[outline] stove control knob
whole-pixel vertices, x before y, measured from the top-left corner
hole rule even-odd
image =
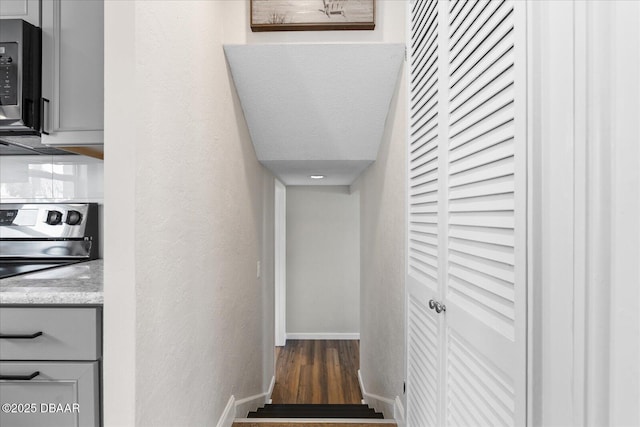
[[[82,214],[77,211],[71,210],[67,212],[66,223],[66,224],[71,225],[78,225],[82,220]]]
[[[61,212],[53,210],[54,211],[48,211],[47,216],[47,218],[45,222],[50,225],[57,225],[61,223],[62,221],[62,216],[63,216]]]

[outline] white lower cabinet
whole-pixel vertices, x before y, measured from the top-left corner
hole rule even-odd
[[[2,306],[0,312],[0,426],[5,427],[97,427],[101,425],[101,388],[100,384],[101,336],[101,307],[16,307]]]

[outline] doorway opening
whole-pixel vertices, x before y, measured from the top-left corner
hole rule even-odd
[[[359,360],[360,258],[360,194],[352,192],[349,186],[285,186],[277,180],[275,194],[275,368],[276,374],[272,403],[295,404],[360,404],[362,400],[358,378]]]

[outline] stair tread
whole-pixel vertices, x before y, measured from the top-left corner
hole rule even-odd
[[[267,415],[276,413],[304,414],[314,413],[321,414],[335,414],[339,415],[346,414],[359,414],[368,415],[381,414],[374,411],[317,411],[310,410],[304,411],[286,411],[252,411],[251,413],[259,414],[263,414]]]
[[[373,409],[366,407],[361,408],[359,407],[330,407],[332,406],[324,407],[306,407],[274,407],[260,408],[257,410],[264,411],[282,411],[280,410],[297,411],[313,410],[317,411],[373,411]]]
[[[340,407],[369,407],[368,405],[357,403],[359,404],[320,404],[298,403],[293,404],[277,403],[272,403],[270,404],[265,404],[264,407],[311,407],[325,407],[329,406]]]
[[[258,409],[289,409],[293,410],[298,409],[314,409],[327,410],[331,409],[344,410],[355,410],[362,409],[369,410],[373,409],[366,405],[358,404],[351,405],[349,404],[268,404]]]
[[[248,413],[247,418],[255,419],[260,418],[297,418],[342,419],[384,419],[384,415],[363,404],[267,404],[254,411]]]
[[[305,420],[304,423],[297,422],[295,419],[291,420],[281,419],[253,419],[249,420],[243,419],[238,419],[233,423],[233,427],[397,427],[396,421],[390,420],[379,420],[375,423],[371,420],[362,420],[354,419],[347,422],[334,421],[332,422],[323,422],[323,420]]]
[[[343,413],[333,413],[311,412],[298,412],[294,413],[288,412],[259,413],[255,412],[250,412],[247,416],[247,418],[340,418],[371,419],[384,419],[383,414],[379,413],[369,413],[365,414],[359,413],[355,414]]]
[[[262,411],[258,410],[253,412],[264,414],[279,413],[311,413],[334,414],[374,414],[377,412],[373,411],[364,411],[360,410],[356,411],[343,411],[333,410],[329,411],[325,410],[326,411],[312,410],[274,410]]]

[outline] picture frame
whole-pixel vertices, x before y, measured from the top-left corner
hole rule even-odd
[[[375,26],[375,0],[250,0],[250,24],[252,32],[277,31],[314,31],[337,30],[373,30]]]

